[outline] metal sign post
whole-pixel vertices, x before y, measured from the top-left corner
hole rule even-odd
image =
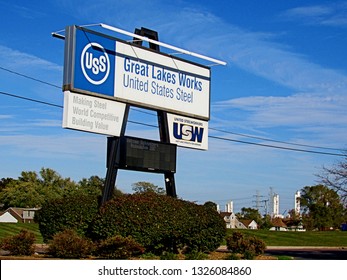
[[[169,135],[169,131],[167,117],[167,113],[161,110],[157,110],[158,121],[160,137],[160,141],[164,143],[170,143]],[[164,174],[164,178],[167,196],[177,197],[174,175],[175,174],[166,172]],[[145,37],[152,40],[159,41],[158,34],[157,32],[143,27],[140,29],[135,29],[135,34]],[[149,48],[158,52],[160,51],[160,45],[149,42]],[[142,45],[142,40],[137,40],[139,39],[134,38],[136,44]]]
[[[121,150],[120,152],[119,138],[115,137],[109,137],[110,145],[108,145],[107,154],[108,161],[107,165],[107,169],[105,181],[105,185],[102,196],[101,201],[101,205],[111,199],[114,187],[115,187],[116,179],[118,171],[119,161]],[[160,141],[164,143],[170,143],[169,135],[169,131],[167,117],[167,113],[161,110],[157,110],[158,121],[160,137]],[[164,172],[164,178],[166,190],[166,195],[177,198],[176,190],[174,174],[169,172]],[[141,29],[135,29],[135,34],[157,41],[158,41],[158,32],[148,29],[142,27]],[[128,104],[126,107],[124,120],[122,126],[121,137],[124,136],[130,107]],[[159,45],[149,42],[149,48],[155,51],[159,52]],[[142,46],[143,41],[135,38],[133,40],[134,44]]]
[[[103,191],[100,203],[101,206],[106,202],[112,198],[113,191],[115,186],[118,170],[118,166],[120,154],[120,150],[119,139],[118,137],[109,137],[110,145],[107,146],[107,169],[105,181],[105,185]],[[120,135],[124,137],[130,106],[126,105],[125,113],[124,117],[121,131]]]

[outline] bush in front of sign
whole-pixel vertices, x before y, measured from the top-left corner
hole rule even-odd
[[[79,193],[75,193],[64,197],[49,200],[45,202],[35,215],[35,221],[39,224],[39,228],[43,238],[46,243],[52,239],[54,235],[66,229],[72,229],[82,236],[86,235],[91,222],[97,213],[98,211],[98,197],[94,195],[83,194]]]
[[[185,223],[185,228],[182,234],[185,234],[185,253],[200,252],[209,252],[213,251],[219,247],[226,234],[225,222],[224,221],[216,210],[214,209],[193,203],[187,202],[186,205],[187,213],[184,217],[189,218],[189,223]]]
[[[194,203],[174,198],[153,193],[144,193],[140,194],[123,195],[105,203],[101,208],[99,213],[95,218],[90,231],[91,237],[96,241],[103,240],[116,235],[126,237],[130,236],[145,248],[147,254],[150,252],[159,255],[168,252],[176,253],[184,249],[188,252],[195,251],[202,251],[207,252],[212,251],[219,247],[225,235],[225,224],[216,211]]]
[[[48,249],[48,254],[54,257],[66,259],[73,259],[86,258],[90,256],[94,248],[94,244],[86,238],[77,234],[74,230],[70,229],[65,229],[65,230],[54,235],[52,241],[50,241]]]
[[[98,257],[104,259],[127,259],[138,256],[144,253],[144,248],[139,244],[131,237],[124,237],[117,235],[108,238],[104,240],[97,244],[96,249],[93,254]]]

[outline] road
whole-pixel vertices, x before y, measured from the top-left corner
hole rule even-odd
[[[295,259],[300,260],[347,260],[347,248],[339,247],[274,247],[270,246],[265,250],[265,254],[275,256],[289,256]]]

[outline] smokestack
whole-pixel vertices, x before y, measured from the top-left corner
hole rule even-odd
[[[233,213],[233,201],[231,201],[227,203],[226,206],[226,212],[231,213]]]
[[[300,215],[301,209],[300,210],[301,206],[300,203],[301,195],[300,191],[297,191],[295,194],[294,209],[296,215]]]

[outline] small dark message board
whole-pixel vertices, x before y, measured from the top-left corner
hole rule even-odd
[[[176,173],[176,159],[177,145],[144,139],[133,137],[123,136],[117,139],[119,147],[119,157],[116,161],[116,168],[122,169],[158,173]],[[108,138],[108,149],[111,149],[111,138]],[[109,164],[109,159],[106,160]]]

